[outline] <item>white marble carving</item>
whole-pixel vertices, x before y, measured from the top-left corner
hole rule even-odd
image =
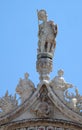
[[[18,106],[18,101],[16,99],[16,95],[15,93],[14,97],[8,94],[8,91],[7,91],[4,97],[0,98],[0,107],[1,111],[0,112],[0,116],[4,115],[5,114],[6,114],[14,109]]]
[[[28,130],[36,130],[36,127],[29,127]]]
[[[33,127],[23,128],[19,128],[15,130],[72,130],[74,129],[66,128],[58,127],[46,126],[47,127],[43,126],[36,126],[38,127]],[[4,130],[2,129],[0,129],[0,130]]]
[[[53,130],[55,129],[51,126],[47,127],[47,130]]]
[[[47,89],[46,91],[45,84],[42,89],[40,91],[38,95],[39,95],[38,99],[39,97],[38,102],[38,103],[33,110],[32,110],[34,114],[36,114],[37,117],[43,118],[44,116],[44,118],[49,117],[53,117],[54,109],[53,105],[47,94]]]
[[[54,90],[57,89],[64,91],[69,88],[72,88],[73,86],[73,85],[66,82],[63,77],[64,72],[61,68],[58,72],[58,76],[54,76],[56,77],[52,79],[50,83],[50,85],[54,87]]]
[[[39,23],[39,30],[38,35],[39,39],[38,44],[39,49],[38,47],[38,52],[49,52],[53,54],[54,52],[55,47],[56,45],[55,38],[57,34],[57,25],[55,25],[53,21],[47,21],[47,15],[45,10],[40,10],[38,13],[38,20],[43,21],[40,25]]]
[[[16,88],[16,93],[20,96],[22,104],[18,106],[18,102],[16,99],[16,95],[14,96],[9,95],[7,91],[5,95],[5,96],[1,98],[0,99],[0,130],[51,130],[69,130],[76,129],[77,125],[79,129],[82,128],[82,95],[81,97],[77,89],[75,89],[75,93],[69,93],[69,88],[75,87],[71,84],[66,82],[63,76],[64,72],[63,70],[59,70],[57,76],[55,76],[50,82],[50,77],[49,75],[52,70],[53,66],[53,59],[54,51],[56,47],[56,41],[57,29],[57,25],[52,21],[48,21],[47,19],[47,15],[45,10],[41,10],[37,12],[38,16],[39,24],[38,23],[39,28],[38,35],[39,40],[38,41],[38,50],[36,66],[38,73],[39,71],[40,77],[40,81],[38,84],[36,90],[34,84],[29,78],[28,79],[29,75],[30,74],[26,73],[24,79],[21,78]]]
[[[49,74],[52,70],[52,60],[54,53],[54,51],[56,47],[56,42],[55,38],[56,40],[57,30],[57,26],[58,25],[54,24],[54,22],[50,20],[49,22],[47,19],[47,14],[45,10],[41,10],[37,12],[38,18],[38,25],[39,29],[38,34],[38,47],[37,62],[36,66],[38,73],[39,71],[40,77],[41,82],[43,80],[48,80],[50,79]]]
[[[51,80],[50,85],[54,91],[55,93],[56,91],[56,93],[63,102],[65,103],[71,108],[77,112],[79,112],[81,115],[82,111],[82,95],[81,97],[78,91],[78,89],[75,89],[75,94],[73,93],[69,93],[69,88],[74,88],[74,86],[73,85],[68,83],[65,81],[63,76],[64,72],[63,70],[59,70],[58,72],[58,76],[55,76],[55,78]]]
[[[65,92],[65,98],[67,99],[68,103],[69,106],[76,111],[80,113],[82,113],[82,97],[79,93],[77,87],[75,90],[75,93],[69,93],[68,90]]]
[[[45,127],[44,126],[40,126],[40,128],[39,126],[37,130],[45,130]]]
[[[35,87],[33,82],[29,79],[28,80],[29,74],[27,73],[25,73],[25,78],[24,79],[20,79],[19,83],[16,88],[16,92],[20,95],[22,103],[27,99],[28,99],[31,94],[35,91]]]

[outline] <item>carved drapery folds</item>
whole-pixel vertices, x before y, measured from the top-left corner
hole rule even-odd
[[[38,53],[41,52],[41,53],[45,52],[52,53],[52,55],[53,55],[56,44],[55,37],[56,39],[57,31],[57,25],[53,23],[55,22],[51,21],[47,21],[47,14],[45,10],[40,10],[38,13],[38,20],[42,21],[42,23],[38,25],[39,27],[38,38],[39,36],[38,47]]]
[[[42,81],[43,80],[48,80],[50,79],[49,75],[52,70],[52,63],[53,65],[52,61],[54,54],[54,53],[56,46],[56,42],[55,38],[56,40],[57,30],[57,26],[58,25],[54,24],[54,22],[50,20],[51,21],[47,21],[47,14],[45,10],[41,10],[37,12],[38,18],[38,23],[39,23],[38,28],[39,28],[38,35],[38,47],[37,60],[36,64],[37,72],[39,72],[40,76],[40,80]],[[40,21],[40,24],[39,22]]]
[[[66,82],[63,77],[64,72],[61,68],[58,72],[58,76],[54,76],[56,77],[52,79],[50,83],[51,86],[54,86],[54,89],[58,89],[64,91],[69,88],[72,88],[73,86],[73,85]]]
[[[63,76],[64,72],[63,70],[59,70],[58,73],[58,75],[53,78],[49,83],[48,81],[49,86],[51,87],[53,92],[54,92],[59,96],[60,100],[61,100],[70,108],[81,115],[82,115],[82,96],[79,94],[78,89],[75,89],[75,93],[70,93],[69,90],[70,89],[75,87],[73,85],[66,82]],[[35,106],[37,107],[33,108],[32,112],[38,117],[45,117],[45,118],[49,117],[53,117],[54,109],[53,103],[51,101],[48,96],[47,88],[46,88],[44,84],[41,89],[40,91],[39,89],[38,98],[38,102]],[[25,100],[28,100],[31,95],[32,97],[32,94],[36,91],[34,90],[38,91],[36,90],[34,85],[32,81],[28,79],[28,73],[25,73],[25,77],[24,79],[20,79],[19,83],[16,88],[16,92],[20,95],[21,101],[22,104]],[[2,116],[12,111],[13,110],[18,107],[18,101],[16,99],[16,94],[13,96],[9,95],[7,91],[4,97],[0,98],[0,116]]]
[[[56,36],[58,31],[57,26],[54,22],[50,20],[49,22],[47,19],[47,14],[45,10],[41,10],[37,12],[38,18],[38,28],[39,26],[38,35],[38,43],[36,69],[40,76],[40,81],[37,86],[37,88],[35,88],[35,86],[33,82],[29,79],[29,74],[25,73],[24,79],[20,78],[19,82],[16,88],[16,92],[20,97],[21,101],[21,105],[20,106],[19,101],[16,100],[16,94],[13,96],[9,95],[7,91],[4,97],[0,98],[0,130],[37,130],[65,130],[73,130],[68,128],[70,123],[70,128],[74,124],[74,129],[75,130],[76,128],[76,123],[77,121],[77,126],[80,126],[80,124],[78,125],[79,122],[82,123],[82,117],[81,118],[82,112],[82,95],[81,97],[79,93],[77,88],[74,93],[70,93],[69,90],[75,87],[71,84],[66,82],[63,76],[64,72],[63,70],[59,70],[57,76],[55,76],[51,81],[49,75],[52,70],[53,66],[53,59],[54,53],[56,46]],[[53,127],[48,125],[51,121],[51,123],[52,124],[53,121]],[[41,122],[44,123],[44,126],[41,126]],[[81,125],[81,129],[77,130],[82,130],[82,124]],[[74,123],[71,121],[75,121],[75,125]],[[13,125],[16,128],[12,128]],[[35,128],[34,124],[35,125],[37,126]]]
[[[34,90],[35,92],[35,87],[33,82],[29,79],[28,80],[29,74],[27,73],[25,73],[25,78],[24,79],[20,79],[19,83],[16,88],[16,92],[20,95],[21,101],[22,103],[27,99],[29,98],[32,93],[33,95]]]
[[[24,79],[20,79],[18,86],[17,84],[16,91],[18,95],[19,95],[21,99],[21,103],[22,103],[27,99],[28,99],[31,94],[33,94],[34,90],[35,92],[35,87],[32,81],[28,79],[29,75],[28,73],[25,73],[25,78]],[[10,95],[9,95],[8,91],[7,91],[4,97],[0,98],[0,116],[2,116],[10,112],[16,108],[18,107],[19,101],[17,101],[16,97],[16,93],[14,96]]]
[[[69,107],[81,115],[82,115],[82,97],[79,93],[77,88],[75,88],[75,92],[76,93],[71,92],[73,93],[69,92],[70,87],[71,88],[74,88],[74,86],[73,85],[68,83],[65,81],[63,76],[64,72],[64,71],[60,69],[58,72],[58,76],[55,76],[50,82],[50,86],[52,86],[53,91],[56,92],[56,93],[63,102]]]

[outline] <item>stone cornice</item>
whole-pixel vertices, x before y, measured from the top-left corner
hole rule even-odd
[[[4,124],[11,121],[22,114],[23,113],[27,110],[28,110],[28,108],[32,106],[32,105],[37,99],[37,94],[39,90],[35,92],[32,96],[33,97],[31,97],[22,104],[17,108],[9,113],[1,117],[0,118],[0,125],[3,124]]]
[[[41,126],[42,123],[42,126],[48,126],[57,127],[66,128],[70,128],[76,130],[82,130],[82,124],[74,122],[64,120],[60,119],[48,119],[50,118],[47,119],[43,118],[45,119],[41,118],[43,119],[39,118],[41,119],[37,118],[33,118],[35,119],[24,120],[16,121],[5,124],[4,123],[5,129],[6,130],[11,130],[12,129],[13,130],[13,128],[16,129],[17,128],[32,127]]]
[[[50,87],[48,87],[49,94],[48,95],[54,104],[55,106],[56,104],[56,106],[61,112],[72,120],[78,122],[82,123],[82,116],[81,116],[75,112],[73,111],[64,104],[56,94],[55,92],[54,94]]]
[[[22,114],[32,106],[35,101],[36,101],[38,97],[38,93],[41,88],[42,84],[41,83],[40,88],[38,85],[38,88],[34,94],[32,96],[16,109],[10,113],[9,113],[6,115],[0,118],[0,125],[2,125],[11,121],[15,119]],[[46,82],[46,86],[48,91],[48,95],[49,97],[57,108],[66,116],[71,119],[71,120],[80,123],[78,122],[82,123],[82,117],[78,114],[67,107],[59,98],[55,93],[53,93],[52,89],[51,89],[47,83]],[[43,83],[44,85],[44,82]]]

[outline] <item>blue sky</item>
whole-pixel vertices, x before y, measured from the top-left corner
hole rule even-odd
[[[67,82],[71,83],[75,86],[78,87],[80,94],[82,94],[82,45],[82,0],[29,0],[31,1],[25,0],[0,0],[0,96],[3,96],[5,93],[7,89],[11,95],[15,93],[15,89],[18,83],[19,79],[24,77],[24,73],[27,72],[30,74],[30,78],[34,83],[36,87],[39,81],[39,76],[37,72],[36,71],[36,66],[37,48],[38,36],[37,38],[38,28],[38,23],[36,10],[44,9],[47,11],[49,20],[53,20],[58,26],[58,34],[56,39],[57,43],[54,59],[53,64],[53,71],[50,76],[51,76],[51,79],[57,75],[57,71],[62,68],[64,71],[64,77]]]

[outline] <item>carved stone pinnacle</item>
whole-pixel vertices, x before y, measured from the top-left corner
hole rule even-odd
[[[57,25],[53,23],[55,22],[51,21],[47,21],[47,14],[45,10],[41,10],[39,11],[38,12],[38,20],[42,21],[42,23],[37,26],[39,26],[38,37],[39,41],[38,39],[38,47],[37,51],[38,49],[37,58],[36,66],[38,73],[39,71],[40,76],[40,80],[49,80],[50,78],[49,79],[49,74],[52,70],[52,65],[54,53],[56,47],[56,43],[55,39],[57,34]]]

